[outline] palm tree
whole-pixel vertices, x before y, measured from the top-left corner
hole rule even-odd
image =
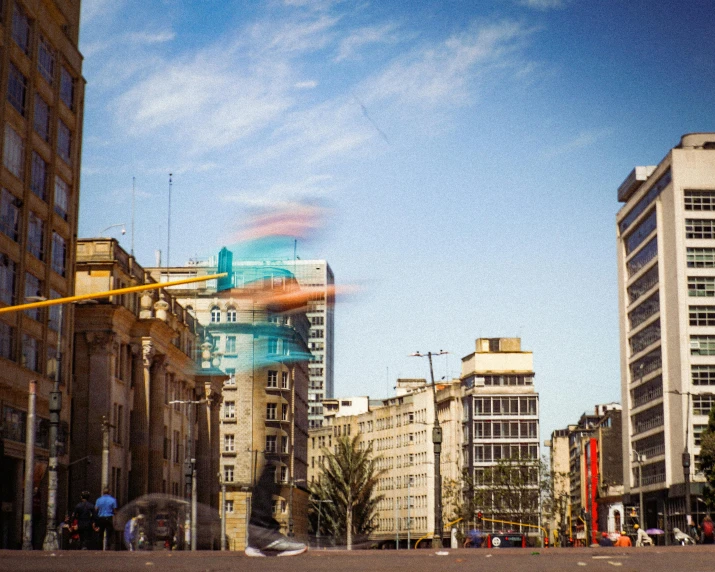
[[[323,449],[325,457],[323,468],[319,479],[310,486],[312,497],[317,501],[331,501],[329,502],[316,502],[322,517],[320,535],[323,531],[336,536],[345,536],[348,551],[352,549],[353,536],[367,536],[376,528],[375,521],[378,503],[384,496],[374,494],[380,477],[385,471],[377,469],[377,459],[372,457],[372,443],[363,448],[358,435],[352,438],[345,436],[338,438],[335,450]]]

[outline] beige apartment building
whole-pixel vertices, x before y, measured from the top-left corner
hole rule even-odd
[[[219,413],[224,373],[211,367],[210,360],[200,365],[201,325],[165,290],[147,290],[75,305],[74,359],[71,436],[70,499],[77,503],[82,490],[88,490],[95,497],[100,495],[104,478],[120,506],[146,494],[162,493],[180,497],[188,496],[184,478],[184,464],[191,452],[196,460],[198,502],[218,508],[219,432]],[[76,291],[78,295],[154,283],[148,273],[112,239],[79,239],[77,244]],[[108,465],[103,466],[103,432],[106,422],[109,433]],[[192,405],[175,401],[198,401]]]
[[[310,355],[308,344],[310,324],[303,310],[286,313],[270,311],[268,305],[260,301],[260,296],[267,293],[282,294],[300,289],[291,273],[282,268],[262,265],[258,267],[242,267],[233,273],[244,287],[235,287],[230,283],[220,291],[216,280],[167,288],[205,329],[209,338],[201,348],[211,356],[212,364],[227,375],[221,391],[223,401],[220,418],[220,480],[225,489],[226,528],[229,550],[245,550],[252,492],[267,461],[277,464],[277,478],[280,484],[280,493],[274,500],[274,516],[281,524],[282,532],[301,538],[308,535],[307,449],[308,441],[308,362]],[[173,280],[190,276],[207,275],[212,268],[201,266],[150,268],[151,275],[158,281]]]
[[[333,448],[336,437],[359,434],[364,443],[372,443],[373,453],[378,459],[378,466],[383,472],[376,493],[384,497],[379,504],[376,519],[377,527],[370,539],[385,545],[405,547],[413,547],[418,539],[424,537],[430,543],[434,529],[434,446],[432,442],[432,430],[434,423],[435,400],[432,387],[423,379],[397,379],[396,396],[381,400],[370,400],[368,410],[363,412],[366,398],[340,398],[324,402],[325,426],[310,430],[310,480],[318,479],[324,455]],[[443,482],[460,477],[461,409],[459,379],[437,384],[438,417],[443,430],[443,440],[440,464]],[[446,503],[443,507],[444,524],[453,508]],[[339,413],[334,414],[333,400],[339,402]]]
[[[552,535],[550,540],[557,541],[559,545],[565,546],[571,529],[572,516],[571,505],[570,454],[569,442],[570,434],[570,429],[560,429],[552,431],[551,440],[545,441],[544,446],[550,449],[550,474],[552,481],[552,489],[551,493],[553,505],[550,517],[544,524],[550,530]]]
[[[530,525],[517,527],[524,533],[539,536],[537,526],[542,524],[538,497],[539,477],[537,465],[540,460],[539,425],[539,397],[534,386],[533,352],[522,350],[520,338],[478,338],[474,352],[462,358],[461,379],[464,405],[463,464],[473,478],[475,488],[489,491],[494,485],[489,479],[489,470],[501,461],[516,460],[523,464],[532,464],[523,488],[521,503],[517,511],[512,505],[508,511],[491,501],[474,509],[482,511],[485,518],[513,521],[516,516],[519,522]],[[495,531],[503,528],[503,524],[485,521],[482,529]]]
[[[657,166],[636,167],[618,189],[618,200],[624,204],[617,215],[618,270],[623,434],[624,484],[628,502],[637,504],[639,494],[643,492],[645,527],[674,528],[687,529],[686,484],[689,480],[690,514],[699,523],[708,508],[698,499],[703,486],[703,478],[697,468],[700,435],[707,421],[707,415],[715,401],[715,181],[715,133],[686,134]]]
[[[16,0],[0,3],[0,42],[2,46],[0,74],[4,104],[0,109],[0,121],[3,127],[2,148],[3,166],[0,173],[0,306],[21,304],[28,297],[60,298],[73,291],[73,270],[77,226],[84,89],[82,74],[82,57],[78,50],[80,0]],[[60,334],[58,308],[4,314],[0,319],[0,423],[3,427],[5,457],[0,459],[0,548],[18,548],[21,542],[25,437],[29,381],[37,379],[37,414],[39,419],[35,454],[34,483],[38,490],[37,506],[43,507],[34,517],[35,545],[40,544],[46,527],[49,401],[57,364],[56,348],[59,336],[63,356],[71,355],[72,311],[66,310]],[[63,514],[67,506],[67,475],[71,380],[71,359],[62,359],[60,376],[63,407],[60,416],[57,515]]]

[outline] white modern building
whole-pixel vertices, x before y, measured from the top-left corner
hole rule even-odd
[[[715,384],[715,133],[686,134],[657,166],[636,167],[618,189],[618,200],[624,204],[617,216],[617,224],[623,437],[624,482],[627,501],[636,504],[643,492],[645,526],[670,530],[675,526],[686,529],[686,497],[690,497],[690,512],[699,523],[706,508],[698,499],[703,480],[697,469],[700,436],[715,398],[712,391]],[[686,474],[691,479],[690,494],[686,495]]]

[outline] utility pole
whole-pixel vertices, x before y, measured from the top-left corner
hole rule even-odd
[[[62,406],[62,396],[60,388],[60,376],[62,364],[61,347],[63,320],[63,304],[58,304],[58,321],[55,377],[52,391],[50,392],[49,409],[50,416],[49,437],[48,491],[47,522],[46,533],[42,550],[51,551],[59,549],[56,515],[57,509],[58,475],[58,441],[60,417]]]
[[[427,354],[423,354],[416,352],[410,355],[416,357],[428,357],[430,369],[430,375],[433,392],[434,410],[434,425],[432,435],[432,439],[434,451],[434,493],[435,497],[434,502],[435,506],[433,543],[435,548],[443,548],[442,533],[443,524],[442,511],[441,468],[440,464],[441,460],[441,445],[443,440],[442,429],[438,417],[438,405],[433,370],[432,355],[446,355],[448,352],[440,350],[439,353],[428,352]]]
[[[226,485],[223,478],[223,476],[220,471],[218,475],[221,487],[221,540],[220,547],[221,551],[226,551]]]
[[[34,456],[36,429],[36,381],[32,380],[29,384],[28,407],[26,430],[25,473],[24,486],[23,511],[23,539],[22,550],[33,550],[32,539],[32,526],[33,488],[34,466]]]

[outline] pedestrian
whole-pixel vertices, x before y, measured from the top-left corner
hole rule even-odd
[[[83,550],[87,550],[92,535],[94,515],[94,505],[88,501],[90,494],[88,491],[83,491],[80,496],[81,500],[76,506],[73,512],[72,519],[77,521],[77,532],[79,536],[79,548]]]
[[[603,547],[613,547],[614,545],[613,541],[610,539],[608,533],[604,531],[605,532],[602,532],[601,538],[599,541],[599,545]]]
[[[675,527],[674,526],[673,531],[674,537],[676,542],[684,546],[684,545],[695,544],[694,540],[691,536],[686,533],[682,532],[679,528]]]
[[[114,545],[114,536],[113,519],[117,506],[117,501],[110,493],[109,488],[104,488],[102,496],[98,498],[95,504],[96,522],[103,551],[104,550]]]
[[[714,524],[712,519],[710,515],[706,515],[703,520],[701,528],[702,534],[702,544],[711,544],[715,543],[715,535]]]
[[[308,550],[306,545],[288,538],[280,533],[280,525],[273,517],[273,498],[279,494],[279,488],[275,479],[276,465],[268,462],[265,466],[253,494],[251,512],[248,530],[248,545],[245,550],[245,554],[252,557],[275,556],[291,556],[300,554]]]
[[[645,545],[652,546],[653,542],[649,535],[637,524],[633,525],[637,533],[636,543],[636,547],[647,546]]]
[[[470,530],[466,539],[463,545],[464,548],[470,547],[475,548],[481,548],[483,541],[483,536],[480,530],[475,528]]]
[[[629,536],[627,535],[625,530],[621,530],[621,534],[614,544],[615,547],[632,547],[632,542]]]

